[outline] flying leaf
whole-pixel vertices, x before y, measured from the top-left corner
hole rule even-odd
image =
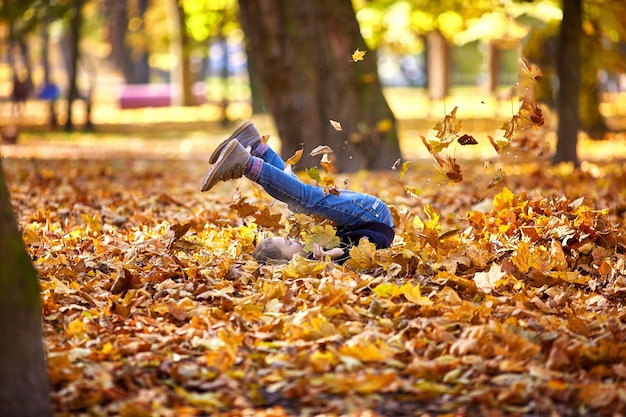
[[[333,153],[333,150],[328,146],[324,145],[320,145],[313,149],[309,154],[311,156],[315,156],[320,155]]]
[[[542,73],[538,66],[531,63],[524,57],[520,57],[520,67],[524,75],[530,79],[537,81],[544,77]]]
[[[428,140],[424,136],[420,134],[420,139],[421,137],[422,142],[427,149],[430,154],[433,154],[433,149]]]
[[[402,179],[408,170],[410,163],[409,161],[405,161],[402,165],[402,167],[400,171],[397,179],[399,180]]]
[[[364,60],[364,57],[367,51],[362,51],[357,48],[353,53],[352,56],[352,62],[356,62]]]
[[[440,139],[440,143],[436,146],[433,146],[434,151],[437,152],[447,147],[454,139],[458,134],[462,126],[462,121],[456,119],[456,113],[459,106],[455,106],[453,110],[440,121],[436,123],[434,130],[437,132],[436,137]]]
[[[243,218],[253,214],[257,212],[258,208],[246,202],[244,197],[235,203],[231,204],[229,207],[237,212],[238,215]]]
[[[286,161],[285,162],[286,165],[295,165],[300,159],[303,153],[304,148],[302,148],[298,150]]]
[[[473,145],[478,144],[478,141],[472,136],[468,134],[464,134],[457,140],[459,144],[464,145]]]
[[[464,179],[463,178],[460,165],[456,162],[456,158],[450,156],[442,157],[437,154],[433,154],[436,160],[438,165],[438,169],[442,175],[446,177],[452,184],[460,182]]]
[[[494,136],[488,135],[489,140],[492,145],[498,154],[502,154],[503,151],[509,146],[510,142],[509,140],[497,139],[497,140],[492,137]]]
[[[331,125],[336,131],[341,132],[342,130],[342,128],[340,122],[333,120],[329,120]]]
[[[500,183],[504,180],[504,174],[503,169],[499,168],[494,177],[489,180],[487,187],[489,189],[495,186]]]
[[[320,163],[325,172],[330,174],[331,173],[335,172],[335,170],[334,166],[332,162],[328,157],[328,154],[324,154],[321,159]]]
[[[317,167],[312,167],[307,170],[307,173],[309,177],[317,182],[318,184],[322,182],[322,178],[321,178],[319,170]]]

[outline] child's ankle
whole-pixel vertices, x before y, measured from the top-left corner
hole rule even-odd
[[[253,156],[261,158],[267,151],[270,147],[268,144],[259,142],[251,147],[251,151],[250,152]]]

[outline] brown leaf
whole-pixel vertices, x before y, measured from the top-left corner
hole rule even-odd
[[[457,139],[458,143],[462,145],[474,145],[478,144],[478,141],[472,136],[468,134],[463,134],[462,136]]]
[[[281,219],[281,214],[271,214],[268,208],[266,207],[259,212],[254,215],[255,222],[259,227],[263,227],[271,229],[281,229],[285,227],[279,223]]]

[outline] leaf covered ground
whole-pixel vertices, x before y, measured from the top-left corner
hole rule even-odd
[[[376,251],[366,244],[359,245],[348,265],[296,258],[287,263],[260,265],[249,255],[257,237],[273,235],[306,236],[320,220],[293,214],[244,179],[222,184],[206,195],[198,191],[212,144],[199,141],[156,141],[147,147],[122,138],[111,148],[104,139],[78,144],[37,138],[20,145],[2,147],[5,172],[27,249],[40,276],[45,337],[54,410],[58,416],[252,416],[342,415],[367,416],[440,415],[563,415],[623,415],[626,402],[626,235],[623,226],[626,214],[626,173],[622,159],[587,160],[579,171],[565,166],[549,168],[544,160],[530,158],[492,163],[458,159],[464,181],[453,181],[439,161],[416,160],[396,171],[335,176],[335,185],[382,196],[393,208],[398,233],[392,248]],[[625,144],[618,137],[607,148],[620,150]],[[586,144],[589,158],[598,144]]]

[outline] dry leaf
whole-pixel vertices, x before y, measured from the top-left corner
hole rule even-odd
[[[362,61],[367,51],[362,51],[357,48],[354,52],[353,52],[351,61],[354,62]]]
[[[302,148],[298,150],[292,156],[285,161],[285,164],[288,165],[294,165],[300,160],[303,153],[304,148]]]
[[[309,154],[311,156],[315,156],[333,153],[333,150],[328,146],[324,145],[320,145],[313,149]]]
[[[340,122],[334,120],[330,120],[330,123],[331,125],[336,131],[341,132],[342,130],[342,128]]]

